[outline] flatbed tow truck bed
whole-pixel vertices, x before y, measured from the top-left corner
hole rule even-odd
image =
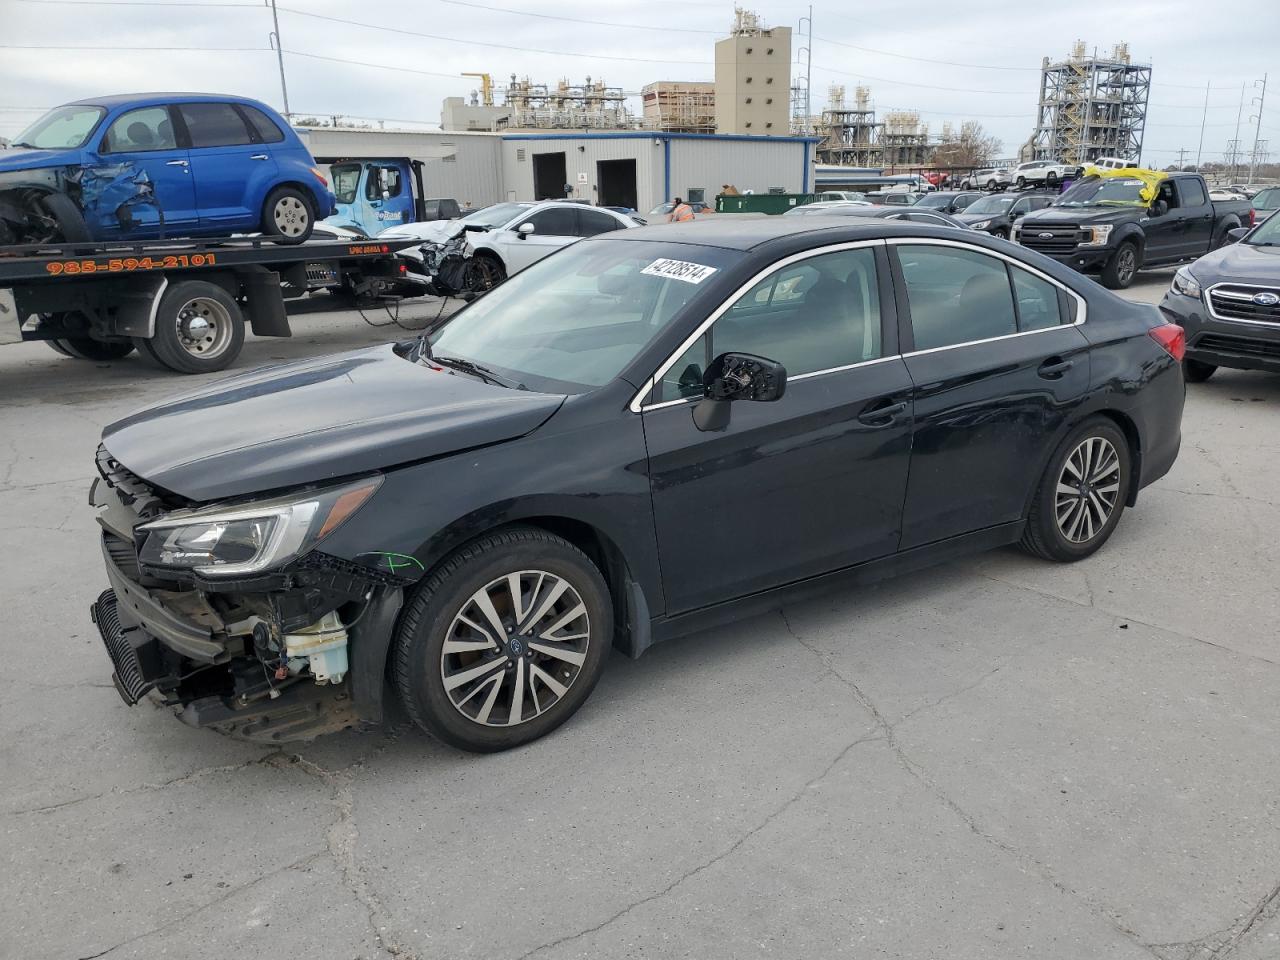
[[[338,289],[357,297],[377,293],[391,285],[404,270],[393,254],[418,242],[411,240],[313,240],[292,246],[255,238],[68,244],[0,247],[0,344],[43,339],[61,353],[92,360],[117,359],[136,349],[164,367],[189,374],[219,370],[232,363],[242,347],[246,320],[257,336],[291,336],[284,302],[318,289]]]

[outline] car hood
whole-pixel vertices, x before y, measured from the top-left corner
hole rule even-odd
[[[111,456],[144,480],[191,500],[202,502],[318,482],[501,442],[523,436],[543,424],[561,405],[565,397],[505,388],[405,360],[387,345],[253,371],[171,399],[108,425],[102,439]]]
[[[997,213],[970,213],[965,211],[950,215],[956,219],[967,225],[982,221],[999,219],[1007,217],[1007,212]]]
[[[0,173],[66,166],[79,165],[82,160],[78,150],[56,150],[21,148],[11,148],[0,153]]]
[[[1102,224],[1132,221],[1145,215],[1146,211],[1141,207],[1086,206],[1082,207],[1048,207],[1029,213],[1019,221],[1021,229],[1026,230],[1032,224],[1041,225],[1074,224],[1084,222],[1091,224]]]
[[[1234,243],[1220,248],[1203,256],[1191,265],[1192,274],[1202,283],[1209,284],[1224,281],[1236,281],[1280,287],[1280,247],[1267,247],[1243,243]]]

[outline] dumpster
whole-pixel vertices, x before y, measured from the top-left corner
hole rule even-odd
[[[813,194],[770,194],[732,195],[721,194],[716,197],[716,213],[749,213],[782,214],[795,207],[813,202],[815,198]]]

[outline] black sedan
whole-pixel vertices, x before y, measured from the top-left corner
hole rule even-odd
[[[919,208],[930,209],[947,214],[958,214],[987,195],[977,191],[938,191],[921,196],[912,206]]]
[[[1058,193],[1029,192],[1019,193],[1005,193],[988,195],[970,205],[956,217],[969,228],[985,232],[1006,239],[1010,237],[1013,223],[1028,213],[1050,206]]]
[[[1280,217],[1271,217],[1251,230],[1241,228],[1231,233],[1244,234],[1238,242],[1219,248],[1177,271],[1160,307],[1168,318],[1185,327],[1187,337],[1186,380],[1193,382],[1205,381],[1220,367],[1280,372]]]
[[[779,605],[798,594],[911,570],[970,552],[1018,542],[1039,558],[1075,562],[1100,549],[1143,488],[1168,472],[1178,453],[1183,400],[1182,331],[1149,306],[1128,303],[1063,266],[987,237],[909,223],[722,216],[691,224],[642,228],[583,240],[519,273],[459,312],[434,336],[249,372],[132,415],[105,428],[94,492],[109,585],[93,609],[126,702],[155,691],[190,723],[273,743],[381,719],[387,675],[412,718],[442,740],[478,752],[512,747],[550,732],[582,706],[602,672],[610,645],[636,657],[657,641]]]
[[[799,206],[786,211],[785,216],[803,217],[828,216],[855,217],[870,217],[965,229],[966,225],[958,218],[940,211],[916,206],[886,205],[846,202],[833,202]]]

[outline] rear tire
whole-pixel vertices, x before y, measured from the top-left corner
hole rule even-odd
[[[1219,367],[1216,365],[1188,358],[1183,361],[1183,372],[1185,381],[1191,383],[1201,383],[1210,379]]]
[[[1137,245],[1129,240],[1120,245],[1108,260],[1101,273],[1102,284],[1110,289],[1126,289],[1133,283],[1141,264]]]
[[[78,359],[101,362],[121,359],[132,353],[135,348],[131,341],[100,341],[85,337],[75,337],[73,338],[63,338],[57,341],[47,341],[56,351]]]
[[[1058,182],[1058,177],[1056,173],[1051,172],[1046,175],[1045,182],[1045,187],[1055,187]]]
[[[1024,189],[1026,184],[1025,177],[1019,176],[1016,180],[1016,187],[1020,190]]]
[[[244,343],[244,324],[239,305],[221,286],[204,281],[184,281],[171,287],[162,298],[156,313],[154,336],[150,339],[141,341],[144,351],[163,366],[175,371],[194,374],[214,372],[225,368],[236,359]]]
[[[1040,558],[1061,562],[1074,562],[1093,554],[1110,538],[1123,512],[1130,491],[1132,458],[1127,439],[1116,423],[1105,417],[1095,416],[1085,421],[1069,433],[1052,456],[1036,491],[1028,515],[1020,546]]]
[[[401,618],[393,652],[393,676],[410,717],[431,735],[455,747],[476,752],[495,752],[527,743],[554,730],[582,706],[601,674],[612,639],[612,605],[605,581],[592,561],[572,544],[540,528],[516,527],[481,537],[456,552],[421,583]],[[502,633],[491,623],[497,617]],[[549,598],[554,602],[540,615]],[[513,630],[511,623],[525,620]]]
[[[263,234],[279,243],[290,245],[303,243],[310,238],[315,225],[315,212],[312,200],[305,192],[295,187],[283,186],[271,192],[264,203],[261,228]]]

